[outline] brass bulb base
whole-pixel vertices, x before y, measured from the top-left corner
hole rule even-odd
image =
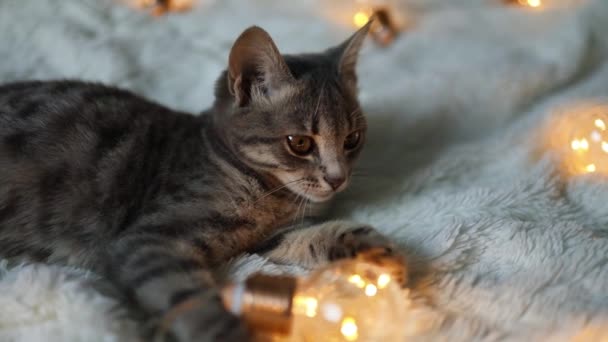
[[[222,294],[224,304],[228,310],[240,316],[251,330],[286,335],[290,333],[292,322],[292,302],[296,289],[296,279],[288,276],[276,276],[260,274],[255,274],[247,279],[244,283],[231,284],[223,289]]]

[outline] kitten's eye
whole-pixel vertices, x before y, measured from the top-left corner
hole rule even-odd
[[[311,153],[313,149],[314,145],[312,138],[307,136],[293,136],[289,135],[291,136],[287,136],[287,142],[289,147],[293,153],[299,156],[305,156]]]
[[[351,150],[355,148],[359,145],[361,139],[361,135],[360,131],[355,131],[347,136],[344,143],[344,146],[346,150]]]

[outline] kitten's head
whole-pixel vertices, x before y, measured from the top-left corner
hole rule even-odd
[[[242,161],[260,173],[270,175],[291,191],[316,202],[326,201],[347,186],[352,173],[353,165],[364,144],[366,129],[366,124],[357,99],[357,80],[355,68],[359,51],[369,28],[367,24],[343,43],[322,53],[298,55],[281,55],[268,33],[259,27],[252,27],[244,31],[234,44],[230,53],[228,68],[218,82],[216,90],[215,119],[219,124],[228,143]]]

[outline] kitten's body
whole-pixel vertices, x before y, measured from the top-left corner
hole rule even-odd
[[[202,249],[207,249],[206,263],[211,266],[248,249],[281,226],[292,223],[298,206],[302,207],[302,201],[286,188],[264,195],[280,185],[275,180],[263,178],[236,158],[217,135],[210,115],[195,116],[172,111],[127,92],[95,84],[63,81],[59,82],[29,82],[0,87],[0,133],[3,143],[0,147],[0,196],[3,210],[0,219],[3,227],[20,227],[14,230],[1,230],[0,249],[6,257],[37,256],[49,261],[96,267],[96,261],[115,237],[141,226],[154,226],[155,231],[170,238],[199,239]],[[204,241],[218,241],[222,244],[209,244]],[[206,229],[191,229],[196,226]]]
[[[68,264],[89,268],[110,279],[150,318],[161,322],[155,327],[171,331],[179,340],[242,340],[246,332],[237,320],[223,309],[210,270],[229,259],[257,247],[280,228],[291,225],[317,209],[317,205],[345,186],[350,168],[361,147],[359,140],[365,129],[353,89],[354,58],[362,40],[360,32],[338,51],[339,66],[332,60],[333,53],[287,58],[285,63],[267,34],[259,29],[249,29],[235,42],[228,71],[218,81],[216,105],[202,116],[176,112],[125,91],[94,84],[67,81],[18,83],[0,86],[0,256]],[[390,244],[369,228],[338,222],[275,235],[259,251],[280,262],[295,262],[311,267],[376,246],[385,247]],[[300,139],[304,134],[314,136],[314,149],[304,155],[284,140],[293,133]],[[185,310],[182,303],[199,303]],[[352,67],[348,73],[339,70]]]

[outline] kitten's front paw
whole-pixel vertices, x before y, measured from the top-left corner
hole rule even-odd
[[[175,317],[170,321],[171,326],[167,327],[169,334],[157,334],[157,341],[200,342],[245,342],[250,340],[247,330],[244,323],[239,318],[225,310],[220,299],[215,297],[210,300],[185,302],[174,307]]]
[[[329,260],[332,261],[345,258],[356,258],[382,267],[388,270],[392,277],[403,286],[407,283],[408,277],[406,264],[404,256],[398,250],[395,244],[391,242],[384,236],[377,232],[374,228],[367,226],[361,226],[344,231],[338,234],[334,243],[329,249]]]

